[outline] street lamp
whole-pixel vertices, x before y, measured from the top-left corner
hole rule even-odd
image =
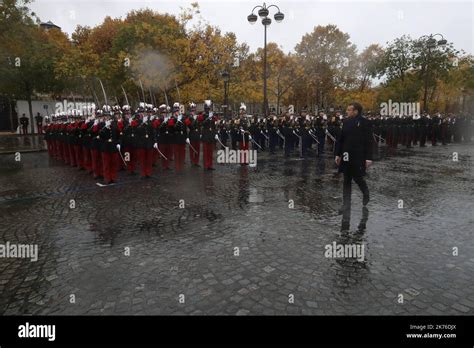
[[[263,60],[264,68],[263,76],[264,82],[263,92],[264,96],[263,105],[264,116],[267,117],[268,115],[267,85],[267,51],[266,47],[267,43],[267,26],[271,25],[272,20],[268,16],[270,12],[269,9],[274,6],[278,12],[274,16],[275,21],[279,23],[284,19],[284,15],[276,5],[267,6],[264,2],[263,6],[258,5],[253,8],[251,14],[247,16],[247,18],[250,24],[255,24],[258,18],[254,13],[255,9],[259,8],[258,14],[262,19],[262,23],[264,27],[264,62]]]
[[[224,103],[223,107],[224,111],[223,117],[224,115],[224,119],[227,119],[228,101],[228,85],[230,78],[230,74],[228,71],[224,71],[221,75],[223,79],[224,83]]]
[[[429,78],[429,61],[431,57],[431,50],[437,47],[447,45],[447,40],[443,38],[443,34],[435,34],[425,35],[419,38],[420,45],[425,44],[428,50],[428,54],[426,59],[425,68],[424,90],[423,109],[424,112],[428,112],[428,104],[427,102]],[[438,41],[435,37],[438,36],[442,38]]]

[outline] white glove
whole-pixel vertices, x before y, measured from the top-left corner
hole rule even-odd
[[[148,116],[144,116],[143,119],[143,123],[146,123],[148,120]]]
[[[219,140],[219,138],[217,134],[215,136],[215,140]]]
[[[99,120],[97,119],[94,120],[94,125],[98,125],[99,124]]]
[[[158,149],[158,144],[156,143],[154,143],[153,147],[156,149]]]
[[[105,124],[106,127],[109,128],[110,128],[111,124],[111,120],[107,120]]]
[[[120,144],[117,144],[116,147],[118,150],[119,152],[121,148]]]
[[[190,142],[189,138],[186,138],[186,143],[189,144],[190,144]]]

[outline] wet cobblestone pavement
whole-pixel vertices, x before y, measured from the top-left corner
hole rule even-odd
[[[205,172],[200,168],[187,167],[181,175],[154,169],[153,179],[145,180],[120,172],[118,185],[101,188],[86,173],[49,158],[46,152],[23,154],[21,162],[14,162],[13,155],[0,155],[0,242],[38,244],[39,255],[37,263],[26,259],[0,258],[0,313],[4,315],[23,314],[227,314],[231,315],[264,314],[333,314],[472,315],[474,311],[473,173],[474,145],[453,145],[400,150],[389,154],[382,147],[368,178],[371,199],[366,231],[358,233],[357,226],[362,216],[361,194],[353,184],[352,218],[350,232],[341,232],[341,216],[336,213],[342,201],[342,179],[333,178],[333,157],[284,160],[281,153],[271,159],[265,154],[260,154],[257,168],[218,165],[215,172]],[[365,243],[365,259],[361,262],[354,259],[325,258],[325,245],[333,243]],[[452,152],[459,152],[459,162],[452,161]],[[70,209],[70,199],[75,199],[76,208]],[[458,248],[460,254],[453,256],[453,248]],[[403,208],[398,207],[400,198],[405,203]],[[290,208],[289,200],[294,200],[294,209]],[[397,302],[401,293],[405,303]],[[180,200],[184,200],[185,208],[180,208]]]

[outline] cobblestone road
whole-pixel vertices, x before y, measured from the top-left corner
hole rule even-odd
[[[0,243],[38,244],[39,260],[0,258],[0,314],[227,314],[232,315],[271,314],[474,314],[473,174],[474,146],[450,145],[445,147],[405,149],[389,154],[383,150],[371,169],[368,182],[371,193],[367,229],[361,233],[356,228],[362,212],[360,191],[353,189],[352,227],[349,232],[340,232],[341,216],[336,214],[342,200],[342,179],[334,179],[332,158],[304,160],[260,157],[257,168],[218,165],[214,173],[187,166],[182,174],[154,170],[153,178],[146,180],[120,173],[120,183],[114,186],[101,188],[86,173],[49,158],[46,152],[23,154],[21,162],[15,162],[13,155],[0,155]],[[325,246],[334,243],[365,243],[365,260],[325,258]],[[452,152],[459,152],[459,162],[452,161]],[[70,199],[75,199],[76,208],[70,209]],[[289,208],[289,200],[294,200],[294,209]],[[453,256],[453,248],[458,248],[459,255]],[[179,208],[180,200],[184,200],[185,208]],[[399,200],[403,200],[404,208],[398,208]],[[397,302],[401,293],[405,303]]]

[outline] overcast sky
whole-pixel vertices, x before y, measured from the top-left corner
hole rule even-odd
[[[316,25],[336,24],[341,30],[350,34],[351,41],[356,44],[359,51],[373,43],[383,44],[406,33],[414,38],[431,33],[440,33],[457,48],[473,54],[474,27],[473,23],[474,11],[473,1],[390,1],[374,0],[368,1],[328,0],[310,1],[306,0],[286,1],[273,0],[266,3],[278,5],[285,16],[284,22],[279,23],[273,22],[268,30],[268,41],[277,42],[285,52],[294,51],[295,46],[304,34],[312,31]],[[178,14],[181,7],[188,7],[193,1],[150,0],[146,1],[130,0],[37,0],[30,6],[43,21],[50,20],[70,35],[78,24],[93,26],[101,23],[105,16],[124,17],[130,10],[148,7],[159,12]],[[239,42],[246,42],[252,50],[263,46],[263,25],[259,22],[251,26],[247,21],[247,16],[254,6],[263,4],[262,0],[207,0],[199,2],[202,17],[225,32],[230,31],[236,34]],[[272,8],[272,17],[276,11]]]

